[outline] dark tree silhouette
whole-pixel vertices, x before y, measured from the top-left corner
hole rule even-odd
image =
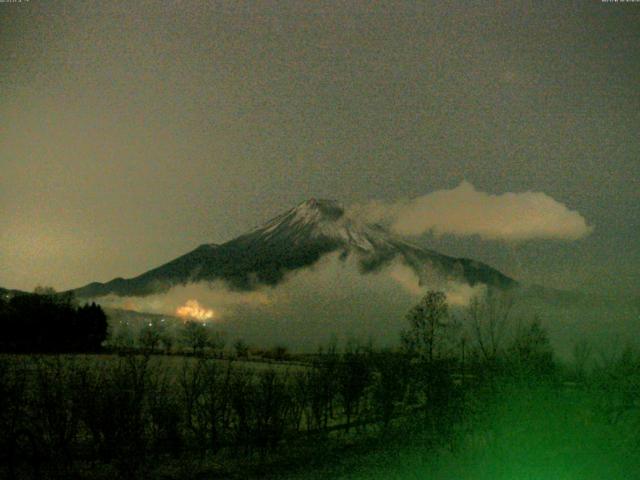
[[[450,318],[445,293],[437,291],[429,291],[408,313],[406,317],[410,327],[402,332],[402,339],[403,345],[408,352],[419,355],[430,362],[434,360],[438,354],[438,350],[441,346],[441,341],[444,340],[445,331],[449,323]]]
[[[98,351],[107,334],[107,318],[100,306],[93,304],[77,307],[72,296],[56,294],[52,289],[37,288],[40,293],[16,295],[9,299],[4,299],[0,304],[0,350],[12,352],[77,352]]]
[[[192,349],[192,353],[195,355],[203,352],[209,341],[209,333],[206,326],[204,324],[194,321],[187,321],[184,325],[182,332],[182,335],[185,345]]]
[[[512,366],[520,373],[530,376],[548,375],[554,370],[553,351],[546,331],[542,326],[538,318],[534,318],[529,324],[519,328],[509,351]]]

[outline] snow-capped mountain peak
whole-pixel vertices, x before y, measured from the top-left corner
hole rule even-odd
[[[203,281],[223,280],[234,288],[247,290],[262,284],[275,284],[283,280],[288,272],[311,266],[323,256],[332,252],[339,252],[342,259],[353,254],[360,262],[363,272],[373,271],[396,259],[413,269],[419,278],[426,278],[430,275],[460,280],[473,285],[478,282],[494,285],[509,286],[515,282],[489,266],[466,259],[457,259],[414,245],[379,225],[367,224],[351,216],[338,202],[322,199],[310,199],[285,212],[252,231],[220,245],[203,245],[176,259],[131,279],[118,279],[102,284],[91,284],[75,291],[79,297],[99,296],[113,293],[120,295],[144,295],[168,290],[172,285]]]
[[[258,230],[271,231],[277,229],[279,225],[286,224],[300,226],[336,221],[344,216],[344,209],[336,202],[332,200],[317,200],[313,198],[301,203],[295,207],[269,221],[262,227]]]
[[[378,246],[388,243],[389,235],[382,229],[378,227],[364,224],[346,214],[344,208],[336,201],[323,199],[319,200],[312,198],[276,217],[254,231],[251,235],[257,237],[261,241],[288,241],[296,244],[309,241],[328,241],[344,247],[353,247],[362,251],[372,251]]]

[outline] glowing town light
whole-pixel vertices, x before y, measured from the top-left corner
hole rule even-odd
[[[185,320],[189,319],[193,319],[203,321],[209,320],[215,318],[215,313],[212,309],[208,309],[202,306],[198,301],[194,299],[189,299],[184,305],[177,308],[176,311],[176,315]]]

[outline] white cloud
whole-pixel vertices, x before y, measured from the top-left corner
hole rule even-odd
[[[375,202],[355,208],[356,215],[364,216],[370,222],[388,222],[394,232],[404,235],[418,235],[428,232],[438,235],[449,234],[459,236],[470,236],[477,235],[484,239],[493,240],[519,241],[533,239],[549,239],[576,240],[589,234],[593,229],[577,211],[570,210],[563,204],[542,192],[507,193],[494,195],[478,191],[468,182],[464,181],[457,187],[450,190],[439,190],[411,200],[400,201],[389,204]]]
[[[143,297],[118,297],[113,295],[95,299],[104,306],[175,316],[177,310],[186,305],[197,310],[197,315],[188,316],[214,323],[232,338],[241,337],[253,344],[266,346],[280,342],[294,348],[314,348],[328,339],[334,333],[344,338],[351,337],[364,340],[371,338],[383,345],[397,345],[400,329],[405,326],[404,314],[430,289],[444,291],[451,306],[465,306],[473,296],[483,292],[484,286],[473,287],[441,278],[432,277],[420,279],[413,270],[398,259],[375,272],[363,274],[357,258],[353,255],[342,261],[338,253],[324,255],[314,266],[290,272],[279,285],[261,287],[254,291],[242,292],[231,290],[222,282],[200,283],[174,287],[167,292]]]

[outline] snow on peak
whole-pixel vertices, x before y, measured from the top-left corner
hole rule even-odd
[[[312,240],[325,239],[336,241],[346,246],[353,247],[365,251],[373,251],[377,245],[386,244],[389,239],[388,233],[378,228],[364,224],[345,214],[345,210],[337,201],[313,198],[299,204],[294,208],[273,219],[255,232],[269,241],[280,239],[296,243]]]
[[[264,233],[271,233],[286,226],[289,229],[293,227],[299,228],[307,226],[313,227],[326,222],[331,222],[339,220],[344,215],[344,209],[336,202],[332,200],[318,200],[314,198],[301,203],[292,209],[276,217],[259,229]]]
[[[293,210],[297,218],[310,221],[336,220],[343,216],[344,210],[339,203],[333,200],[312,198],[296,206]]]

